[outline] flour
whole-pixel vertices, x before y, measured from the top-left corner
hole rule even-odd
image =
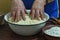
[[[56,26],[54,27],[53,27],[45,31],[46,34],[57,37],[60,37],[60,27]]]
[[[41,17],[40,19],[39,17],[40,20],[30,20],[32,19],[28,16],[30,15],[26,15],[26,19],[25,22],[22,18],[19,22],[13,22],[13,23],[22,25],[26,25],[37,24],[41,23],[46,21],[46,18],[43,19],[45,20],[41,20]],[[11,18],[7,19],[10,21],[8,22],[12,22],[12,19]]]

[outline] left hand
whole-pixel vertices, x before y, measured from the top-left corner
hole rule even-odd
[[[22,1],[23,0],[12,0],[11,3],[12,3],[11,10],[11,16],[13,21],[17,22],[22,19],[21,18],[21,16],[24,21],[26,19],[25,15],[26,13],[26,9]]]
[[[34,2],[32,7],[31,12],[32,19],[38,19],[38,21],[40,16],[43,21],[44,17],[44,7],[45,1],[43,0],[35,0],[35,2]]]

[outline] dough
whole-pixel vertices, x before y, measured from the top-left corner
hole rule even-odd
[[[26,25],[37,24],[41,23],[47,20],[46,19],[45,17],[44,20],[41,20],[41,17],[40,20],[30,20],[32,19],[28,16],[30,15],[26,15],[26,19],[25,22],[22,18],[19,22],[12,22],[12,18],[11,17],[8,19],[10,23],[11,22],[15,24]]]

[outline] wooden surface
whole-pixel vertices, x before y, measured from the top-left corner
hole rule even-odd
[[[41,31],[37,34],[32,36],[23,36],[15,34],[9,27],[8,25],[2,25],[4,26],[0,26],[0,40],[45,40],[44,37],[43,33]]]

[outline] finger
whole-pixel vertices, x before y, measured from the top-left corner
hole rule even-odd
[[[26,12],[26,9],[24,9],[25,14],[29,14]]]
[[[40,10],[40,15],[42,16],[40,16],[43,21],[44,17],[44,10]]]
[[[15,21],[15,11],[12,11],[11,15],[12,19],[12,21]]]
[[[35,14],[35,10],[33,9],[32,8],[30,15],[31,13],[31,19],[34,19]]]
[[[22,19],[25,20],[26,19],[25,14],[26,14],[24,10],[22,10]]]
[[[38,21],[39,19],[39,15],[40,17],[39,12],[39,10],[37,8],[35,15],[35,17]]]
[[[21,18],[20,10],[18,10],[16,14],[16,17],[15,22],[18,22]]]

